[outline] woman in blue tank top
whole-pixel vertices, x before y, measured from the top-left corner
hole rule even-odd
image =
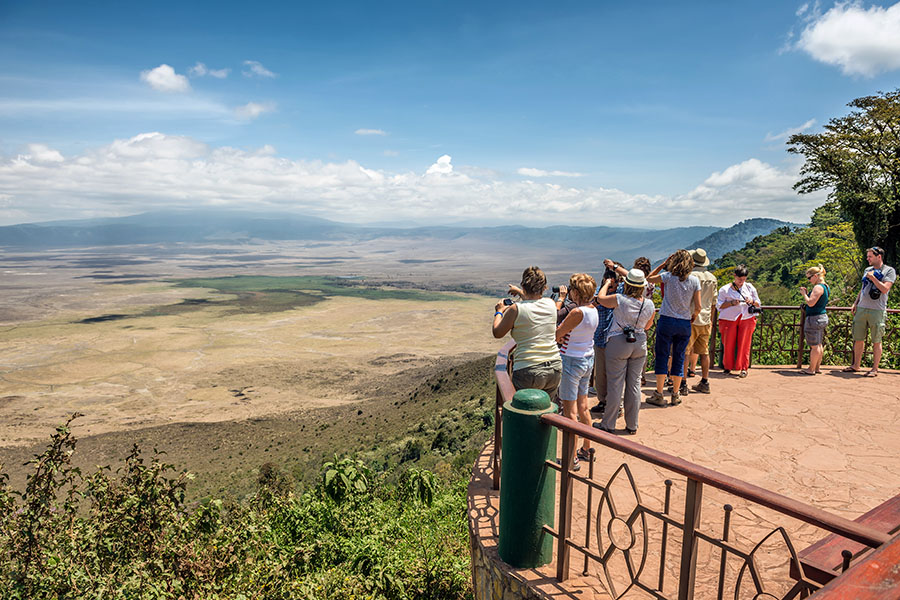
[[[808,368],[800,371],[805,374],[814,375],[819,373],[824,351],[824,337],[828,319],[826,308],[830,294],[830,289],[825,280],[825,268],[821,265],[809,268],[806,272],[806,276],[812,286],[810,294],[805,286],[801,286],[800,290],[807,308],[804,323],[804,333],[806,341],[810,348],[810,364]]]

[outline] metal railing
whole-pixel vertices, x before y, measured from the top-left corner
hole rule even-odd
[[[787,530],[781,525],[763,536],[751,550],[741,548],[731,541],[732,505],[724,504],[721,534],[711,534],[700,529],[701,507],[705,485],[862,544],[866,547],[857,564],[871,561],[871,548],[892,548],[895,555],[900,551],[900,536],[889,545],[890,536],[877,530],[705,467],[582,424],[556,414],[544,414],[541,420],[563,432],[561,463],[547,461],[545,466],[561,473],[557,529],[545,527],[545,531],[557,539],[557,577],[561,582],[568,578],[571,549],[583,554],[585,576],[591,559],[601,566],[607,589],[614,598],[620,598],[634,588],[642,590],[649,596],[661,600],[671,599],[665,592],[667,549],[672,533],[680,534],[681,548],[676,572],[678,600],[692,600],[697,579],[697,551],[702,542],[719,549],[716,597],[720,600],[724,597],[726,581],[726,562],[735,558],[743,561],[734,583],[734,597],[739,598],[746,577],[754,588],[751,597],[807,598],[822,586],[807,577]],[[605,484],[594,481],[594,452],[592,448],[588,476],[583,476],[559,465],[573,465],[576,435],[685,478],[684,507],[680,520],[672,509],[672,479],[665,479],[665,498],[661,511],[641,501],[638,488],[628,463],[622,463]],[[502,435],[500,410],[515,392],[510,377],[515,342],[509,342],[499,352],[495,363],[496,397],[493,480],[495,490],[499,487]],[[757,559],[761,549],[771,538],[780,538],[788,550],[791,574],[796,581],[786,593],[777,597],[766,590],[765,570],[760,568]],[[583,543],[572,537],[572,492],[575,481],[587,486],[587,526]],[[641,578],[649,558],[648,518],[658,520],[661,531],[657,581],[648,582]],[[636,503],[626,515],[617,512],[611,489],[622,482],[630,487]],[[617,591],[610,565],[615,557],[624,559],[625,568],[623,589]],[[846,597],[878,599],[876,582],[868,588],[853,588]],[[839,598],[843,576],[839,576],[822,591],[824,596]],[[596,519],[595,545],[591,547],[591,526],[594,492],[600,494]],[[802,317],[781,327],[797,327],[797,340],[802,341]],[[772,314],[783,308],[802,316],[798,307],[764,307]],[[850,556],[845,555],[841,571],[859,571],[850,566]],[[636,548],[636,526],[642,532],[640,548]],[[802,360],[802,344],[798,344],[795,356]],[[614,525],[621,531],[619,540],[613,534]]]
[[[803,329],[806,306],[763,305],[763,311],[757,318],[757,324],[751,347],[751,364],[780,365],[795,364],[799,367],[808,361],[808,347],[805,343]],[[842,364],[847,365],[852,362],[853,345],[852,336],[852,316],[850,307],[828,306],[826,310],[829,317],[829,323],[825,335],[823,364],[828,365]],[[900,309],[888,309],[884,339],[885,349],[881,365],[891,368],[900,368]],[[719,356],[718,314],[713,308],[710,354],[714,357]],[[647,332],[648,354],[647,365],[653,365],[655,326]],[[871,359],[872,352],[871,343],[867,340],[863,356],[867,362]],[[888,349],[897,349],[889,353]],[[722,363],[716,359],[716,364]]]

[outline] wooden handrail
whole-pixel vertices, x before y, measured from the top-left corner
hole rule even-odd
[[[550,413],[540,417],[546,423],[637,458],[766,507],[871,547],[876,547],[889,540],[889,535],[842,517],[838,516],[736,478],[693,463],[673,455],[606,433],[559,415]]]

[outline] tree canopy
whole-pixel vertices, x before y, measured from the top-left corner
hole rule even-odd
[[[805,156],[800,179],[793,187],[801,193],[808,193],[828,188],[831,199],[838,201],[841,211],[851,220],[856,240],[862,248],[878,245],[885,249],[888,264],[896,264],[900,253],[900,89],[894,91],[858,98],[848,104],[853,110],[845,116],[831,119],[820,134],[795,134],[788,139],[788,152]]]

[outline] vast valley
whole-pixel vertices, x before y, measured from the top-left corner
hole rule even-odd
[[[514,268],[496,264],[476,269],[462,260],[442,265],[412,251],[404,255],[332,245],[262,244],[255,246],[130,247],[6,254],[2,262],[0,324],[0,459],[16,484],[23,476],[22,463],[40,449],[55,427],[77,412],[72,431],[80,439],[76,462],[86,467],[117,462],[135,443],[166,452],[168,461],[198,474],[194,492],[245,493],[254,486],[253,470],[267,460],[286,467],[302,480],[328,456],[377,448],[444,410],[491,393],[487,358],[498,345],[487,329],[494,298],[444,289],[503,288],[505,281],[491,285],[490,269],[513,275]]]

